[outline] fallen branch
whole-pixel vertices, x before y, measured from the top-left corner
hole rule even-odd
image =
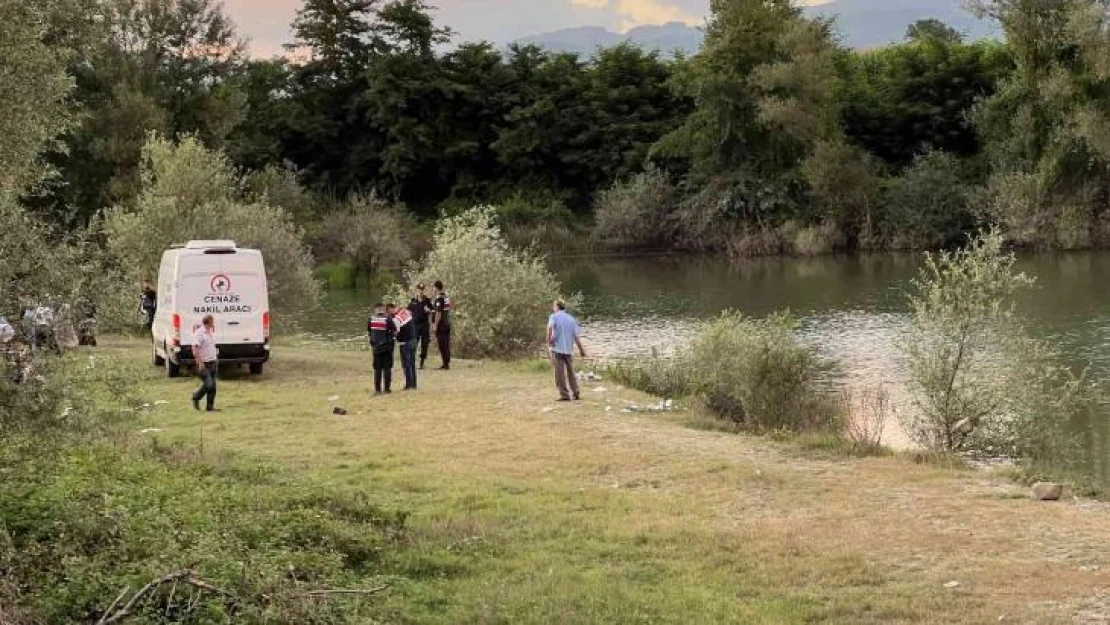
[[[113,613],[113,611],[126,594],[130,588],[125,588],[100,619],[96,625],[109,625],[119,622],[132,615],[132,610],[141,599],[162,585],[173,582],[175,591],[178,583],[183,583],[201,590],[205,590],[226,596],[236,602],[236,596],[232,593],[212,585],[205,581],[194,576],[194,571],[187,569],[160,577],[149,582],[138,591],[117,611]],[[199,592],[197,599],[199,603]]]
[[[387,584],[385,585],[371,589],[336,589],[316,590],[305,593],[306,596],[315,597],[324,597],[332,595],[364,595],[375,594],[386,590],[391,586]]]

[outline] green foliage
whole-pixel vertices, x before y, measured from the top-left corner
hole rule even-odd
[[[40,152],[75,121],[69,103],[74,82],[64,71],[69,51],[61,47],[50,46],[44,40],[48,30],[49,15],[41,3],[18,0],[0,0],[0,91],[3,95],[3,105],[0,109],[0,198],[40,181],[46,172],[37,162]]]
[[[993,166],[987,216],[996,220],[1016,243],[1045,247],[1088,247],[1094,231],[1103,216],[1102,194],[1107,182],[1110,143],[1104,141],[1107,118],[1104,104],[1110,77],[1106,63],[1107,19],[1104,5],[1093,0],[1070,0],[1049,3],[1042,0],[983,0],[979,8],[1002,23],[1017,64],[1016,72],[976,110],[975,121],[986,140],[985,151]]]
[[[175,594],[161,587],[136,605],[135,618],[159,620],[171,613],[177,622],[312,623],[354,622],[366,617],[370,603],[342,597],[320,602],[303,594],[310,590],[357,587],[384,568],[382,562],[402,530],[404,517],[375,507],[358,490],[335,491],[289,481],[273,471],[204,461],[188,448],[155,445],[150,451],[126,450],[95,443],[70,453],[11,464],[11,456],[3,459],[5,465],[19,468],[8,472],[0,491],[0,563],[10,584],[42,589],[21,599],[21,607],[46,622],[74,622],[98,618],[124,588],[136,589],[168,573],[189,568],[201,579],[233,596],[180,587]]]
[[[812,153],[803,163],[801,169],[804,178],[809,186],[812,197],[818,202],[827,218],[838,223],[847,234],[857,234],[864,246],[871,245],[874,234],[874,220],[872,209],[878,185],[876,170],[871,158],[862,150],[838,140],[822,140],[815,145]]]
[[[883,192],[880,230],[887,246],[897,248],[932,248],[956,243],[967,232],[974,228],[976,220],[970,208],[971,192],[963,178],[962,165],[958,158],[944,152],[930,151],[921,155],[899,176],[889,181]]]
[[[998,444],[994,437],[976,435],[1002,428],[997,420],[1004,419],[1006,401],[1014,389],[1009,388],[1000,372],[999,359],[1016,356],[1018,352],[1012,349],[1021,332],[1014,315],[1014,296],[1032,282],[1028,277],[1013,270],[1014,256],[1002,252],[1002,237],[997,233],[990,233],[972,241],[962,250],[927,256],[926,265],[916,282],[910,300],[913,311],[912,325],[900,345],[907,358],[910,386],[916,411],[904,413],[906,430],[915,442],[928,449],[940,451],[980,450]]]
[[[718,417],[753,431],[800,431],[828,429],[837,425],[835,412],[820,388],[821,379],[829,366],[820,360],[813,349],[800,343],[794,333],[795,323],[789,315],[781,314],[758,320],[733,312],[727,312],[706,325],[689,346],[678,351],[673,359],[654,358],[616,364],[609,373],[628,386],[665,397],[688,396],[703,402],[708,410]]]
[[[495,207],[497,223],[504,234],[505,239],[513,248],[563,253],[582,250],[586,244],[583,240],[583,228],[580,224],[581,218],[572,213],[561,200],[550,197],[529,197],[522,193],[517,193],[512,196],[497,203]]]
[[[317,246],[323,253],[329,253],[333,258],[341,258],[349,261],[357,272],[370,277],[382,269],[400,267],[410,260],[411,248],[407,234],[410,229],[407,216],[398,208],[374,196],[351,197],[347,203],[325,217],[322,225],[323,235]]]
[[[115,203],[129,201],[139,192],[139,164],[148,132],[156,131],[170,137],[194,133],[207,147],[220,148],[233,128],[243,119],[245,97],[231,84],[233,75],[239,71],[245,49],[218,0],[107,0],[99,3],[88,0],[61,0],[55,3],[51,37],[63,41],[77,37],[81,39],[72,56],[70,71],[76,86],[73,98],[82,110],[81,124],[65,137],[65,147],[48,155],[62,175],[35,203],[66,226],[86,226],[97,212]]]
[[[231,239],[241,246],[261,250],[266,261],[271,301],[276,310],[289,314],[314,306],[320,292],[312,274],[312,257],[302,240],[302,235],[286,211],[263,203],[247,203],[237,195],[239,182],[235,171],[223,155],[205,148],[194,138],[186,138],[178,145],[153,136],[144,151],[143,189],[133,206],[117,206],[109,212],[105,225],[108,247],[121,266],[131,273],[134,285],[156,277],[162,253],[172,245],[195,239]]]
[[[793,333],[795,323],[788,315],[777,315],[759,320],[748,319],[737,313],[726,313],[712,323],[694,340],[686,356],[686,363],[691,367],[692,390],[718,416],[756,430],[798,430],[817,429],[828,426],[833,417],[818,399],[818,381],[825,368],[811,347],[802,345]]]
[[[677,192],[664,171],[650,166],[646,171],[635,175],[626,181],[620,182],[599,194],[595,208],[595,224],[594,236],[608,245],[620,248],[648,248],[669,244],[673,238],[673,212],[675,207]]]
[[[420,266],[410,269],[406,274],[407,284],[443,282],[453,302],[452,323],[454,349],[464,358],[504,358],[525,355],[543,345],[544,331],[552,302],[560,296],[560,285],[541,257],[527,251],[514,251],[508,246],[496,224],[496,210],[491,207],[477,207],[456,216],[443,218],[437,225],[433,250]],[[396,297],[401,301],[407,301],[404,287],[399,287]]]
[[[907,167],[922,151],[937,150],[965,158],[977,155],[982,147],[968,115],[978,101],[994,94],[999,82],[1014,70],[1010,51],[1005,45],[995,42],[962,43],[943,36],[918,36],[907,43],[844,55],[841,62],[844,77],[841,116],[844,132],[848,139],[885,163],[898,168]]]

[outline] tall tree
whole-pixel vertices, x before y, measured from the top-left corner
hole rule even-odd
[[[68,54],[67,49],[51,46],[46,43],[51,15],[41,4],[22,0],[0,0],[0,100],[3,104],[0,108],[0,195],[10,195],[42,179],[46,172],[37,162],[41,151],[70,126],[74,120],[70,96],[73,84],[65,70]]]
[[[147,132],[156,130],[171,134],[194,133],[212,146],[219,146],[242,117],[242,97],[227,83],[244,59],[244,48],[218,0],[107,0],[94,4],[100,18],[100,37],[78,51],[69,68],[78,85],[74,96],[84,110],[83,124],[66,137],[66,150],[57,152],[50,157],[62,174],[37,204],[56,220],[69,226],[85,224],[96,211],[133,196],[138,187],[138,165]],[[71,13],[89,11],[89,0],[65,0],[58,6],[72,14],[55,21],[64,26],[82,18]],[[61,28],[56,35],[64,38],[70,34]]]

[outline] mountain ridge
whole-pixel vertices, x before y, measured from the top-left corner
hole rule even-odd
[[[835,17],[837,34],[846,46],[857,49],[873,48],[903,40],[908,26],[920,19],[938,19],[964,34],[970,40],[1000,36],[996,25],[977,18],[965,9],[960,0],[836,0],[828,4],[803,8],[808,17]],[[614,46],[625,41],[666,54],[678,51],[688,55],[694,53],[700,48],[704,35],[703,29],[677,22],[664,24],[640,26],[621,34],[599,26],[586,26],[559,30],[521,38],[513,42],[522,45],[535,45],[555,52],[573,52],[585,56],[591,55],[599,48]]]

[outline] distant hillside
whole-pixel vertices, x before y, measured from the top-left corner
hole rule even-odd
[[[676,22],[658,26],[643,26],[635,28],[622,35],[603,28],[590,26],[566,29],[520,39],[516,43],[528,45],[533,44],[552,51],[561,52],[573,52],[585,56],[590,55],[600,47],[610,47],[625,41],[630,41],[646,49],[652,49],[667,53],[679,51],[689,54],[695,52],[700,48],[703,38],[703,32],[699,29]]]
[[[993,24],[977,19],[963,8],[963,0],[837,0],[829,4],[805,9],[808,15],[836,17],[838,31],[844,44],[852,48],[865,49],[901,41],[909,25],[918,20],[931,18],[938,19],[964,33],[970,40],[997,36],[997,29]],[[600,27],[585,27],[566,29],[519,39],[517,43],[534,44],[547,49],[590,55],[599,47],[609,47],[624,41],[629,41],[645,48],[659,50],[665,53],[680,51],[690,54],[698,50],[704,37],[701,29],[678,23],[671,23],[660,26],[645,26],[636,28],[622,35]]]

